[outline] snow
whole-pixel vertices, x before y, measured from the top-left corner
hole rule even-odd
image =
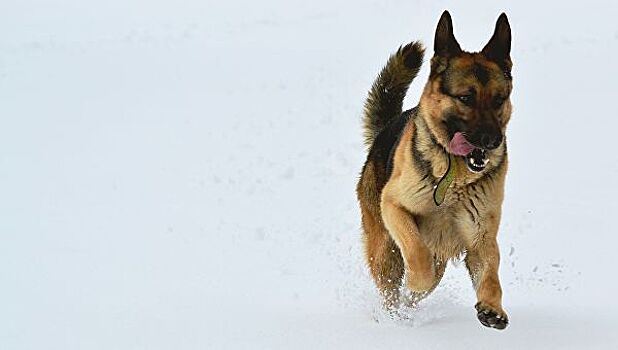
[[[613,260],[618,242],[613,217],[616,213],[618,157],[614,150],[616,55],[618,51],[617,4],[609,1],[547,3],[482,1],[474,4],[442,1],[226,1],[25,1],[0,4],[0,349],[371,349],[375,348],[466,349],[616,349],[616,319],[618,287]],[[430,49],[436,22],[445,7],[452,12],[456,36],[464,49],[477,50],[489,39],[499,12],[507,11],[513,30],[514,112],[508,133],[510,164],[500,236],[504,303],[512,324],[503,332],[483,328],[475,318],[474,294],[463,264],[451,265],[440,287],[417,310],[405,310],[402,320],[385,317],[361,256],[359,213],[353,190],[365,156],[360,127],[361,108],[370,84],[390,53],[402,44],[420,38]],[[414,107],[429,71],[425,64],[405,103]]]

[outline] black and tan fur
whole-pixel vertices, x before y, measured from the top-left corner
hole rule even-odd
[[[418,300],[431,292],[439,283],[449,259],[464,257],[477,294],[476,307],[479,319],[486,326],[501,329],[506,327],[508,320],[502,305],[502,292],[498,276],[499,252],[496,237],[500,221],[507,162],[505,131],[511,112],[510,94],[512,87],[510,51],[511,39],[510,27],[505,13],[499,17],[493,36],[483,50],[477,53],[463,52],[455,39],[450,14],[444,11],[436,31],[431,71],[418,106],[402,113],[403,99],[411,82],[416,76],[422,63],[424,51],[420,43],[414,42],[402,47],[392,55],[372,86],[365,107],[365,137],[369,152],[357,189],[361,209],[366,258],[372,277],[384,297],[386,307],[395,309],[400,303],[400,287],[406,286]],[[464,132],[473,145],[487,149],[489,164],[481,173],[468,171],[463,157],[456,157],[458,175],[448,190],[444,203],[437,206],[432,197],[435,186],[447,170],[449,142],[456,131]]]

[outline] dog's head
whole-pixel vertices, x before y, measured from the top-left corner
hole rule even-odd
[[[452,21],[449,13],[445,11],[441,17],[436,30],[430,77],[422,95],[420,105],[423,116],[436,141],[451,153],[462,156],[467,156],[469,168],[473,171],[482,171],[487,163],[487,155],[502,145],[505,131],[512,109],[510,98],[512,86],[510,50],[511,46],[511,30],[507,17],[503,12],[497,20],[493,36],[480,52],[467,52],[462,50],[454,35]]]

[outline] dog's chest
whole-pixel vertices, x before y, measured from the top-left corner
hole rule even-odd
[[[477,240],[482,231],[481,222],[483,221],[484,207],[481,196],[466,186],[461,187],[453,185],[447,192],[444,202],[440,206],[436,205],[433,199],[433,188],[409,194],[407,206],[413,214],[422,239],[439,259],[445,260],[459,256],[463,251]]]

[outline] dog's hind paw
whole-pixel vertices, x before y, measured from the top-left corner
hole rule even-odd
[[[509,322],[506,314],[497,312],[488,306],[484,305],[479,302],[474,306],[477,311],[477,318],[479,319],[480,323],[487,327],[496,329],[501,330],[506,328]]]

